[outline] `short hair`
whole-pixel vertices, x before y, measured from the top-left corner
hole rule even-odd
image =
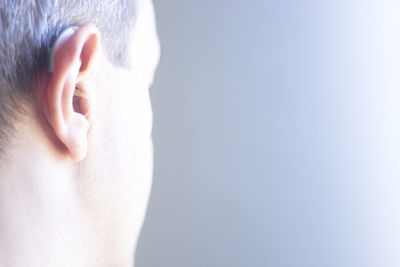
[[[50,49],[57,36],[65,29],[71,26],[78,26],[88,23],[95,25],[99,30],[102,37],[102,44],[111,62],[125,68],[128,64],[125,60],[127,56],[130,32],[135,20],[136,0],[0,0],[0,136],[0,140],[6,135],[6,128],[12,127],[14,120],[25,110],[23,100],[32,100],[32,89],[39,82],[38,78],[46,69]]]

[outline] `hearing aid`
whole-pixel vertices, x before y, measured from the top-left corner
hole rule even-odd
[[[66,42],[74,33],[78,28],[79,27],[73,26],[70,27],[62,31],[61,33],[56,39],[53,45],[52,45],[48,59],[48,70],[49,72],[53,72],[54,70],[54,55],[57,48]]]
[[[56,39],[52,47],[51,48],[50,53],[48,59],[48,70],[51,74],[54,70],[54,57],[55,53],[59,47],[65,43],[75,32],[78,28],[79,27],[73,26],[70,27],[62,31],[61,33]],[[89,96],[88,92],[84,92],[78,88],[76,85],[74,93],[75,98],[76,97],[81,97],[88,101]],[[87,112],[84,116],[86,117],[88,116],[90,112],[90,107]]]

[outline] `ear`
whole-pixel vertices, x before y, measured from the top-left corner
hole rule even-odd
[[[51,70],[45,90],[46,102],[43,106],[48,121],[55,134],[67,149],[68,153],[72,160],[79,161],[85,157],[87,152],[87,134],[90,124],[89,108],[92,109],[93,105],[93,95],[95,71],[98,63],[97,59],[100,47],[100,34],[96,27],[92,25],[84,25],[69,33],[71,34],[67,36],[60,36],[53,48],[51,59]]]

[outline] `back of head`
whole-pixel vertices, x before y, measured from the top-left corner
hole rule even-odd
[[[49,51],[56,37],[66,28],[72,26],[78,26],[88,23],[94,24],[99,30],[102,36],[102,43],[109,58],[112,62],[123,67],[128,65],[125,61],[129,39],[128,34],[134,23],[135,5],[135,0],[122,0],[118,1],[112,0],[1,0],[0,5],[0,124],[0,141],[4,141],[4,138],[12,132],[13,121],[17,119],[19,114],[23,113],[31,100],[32,88],[40,82],[41,73],[46,70]]]
[[[160,48],[156,28],[154,8],[151,0],[0,0],[0,266],[132,266],[133,255],[144,218],[151,187],[152,175],[153,149],[151,135],[152,125],[152,112],[149,91],[160,56]]]

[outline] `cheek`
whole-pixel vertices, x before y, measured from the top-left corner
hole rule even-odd
[[[135,174],[138,176],[142,176],[146,177],[150,175],[149,172],[152,168],[153,154],[152,137],[151,139],[152,129],[152,123],[153,119],[150,98],[147,92],[149,90],[143,87],[139,89],[138,83],[135,83],[136,87],[132,88],[125,96],[123,101],[119,103],[121,110],[118,116],[119,123],[117,127],[121,128],[116,132],[115,145],[120,152],[117,156],[122,157],[121,161],[125,161],[125,173],[140,172]]]
[[[124,126],[129,133],[128,137],[136,139],[132,141],[146,139],[150,137],[152,128],[153,118],[151,103],[150,97],[148,91],[148,87],[141,85],[138,83],[133,83],[137,85],[132,88],[131,92],[126,95],[124,102],[125,107],[125,111],[121,114],[121,118],[124,122]]]
[[[101,143],[100,149],[104,152],[99,154],[104,155],[116,166],[114,171],[121,172],[125,172],[126,165],[132,166],[132,159],[141,157],[140,153],[149,153],[145,151],[151,149],[152,111],[148,88],[141,82],[136,79],[130,73],[126,73],[114,81],[112,89],[107,90],[107,94],[104,99],[105,106],[96,106],[98,113],[96,116],[100,128],[95,130],[101,134],[97,141]],[[123,169],[118,165],[124,165]]]
[[[126,200],[123,202],[133,205],[129,210],[134,213],[131,216],[144,215],[145,210],[150,192],[152,180],[153,162],[153,147],[151,135],[151,129],[152,119],[150,101],[146,98],[141,98],[137,97],[131,101],[130,105],[126,106],[126,113],[122,116],[124,121],[125,131],[121,130],[119,137],[115,144],[120,152],[117,156],[121,159],[115,172],[119,172],[120,182],[120,188],[115,192],[120,196],[121,192],[125,192]]]
[[[105,190],[110,197],[110,201],[114,202],[113,209],[115,213],[121,216],[128,215],[127,218],[139,218],[144,212],[146,207],[152,180],[153,156],[153,149],[151,135],[152,116],[149,98],[145,93],[139,93],[131,89],[129,92],[121,93],[119,99],[115,99],[113,112],[109,112],[110,116],[107,120],[104,130],[105,135],[102,139],[102,145],[103,153],[98,154],[101,158],[99,165],[99,174],[104,175],[101,180],[103,184],[95,184]]]

